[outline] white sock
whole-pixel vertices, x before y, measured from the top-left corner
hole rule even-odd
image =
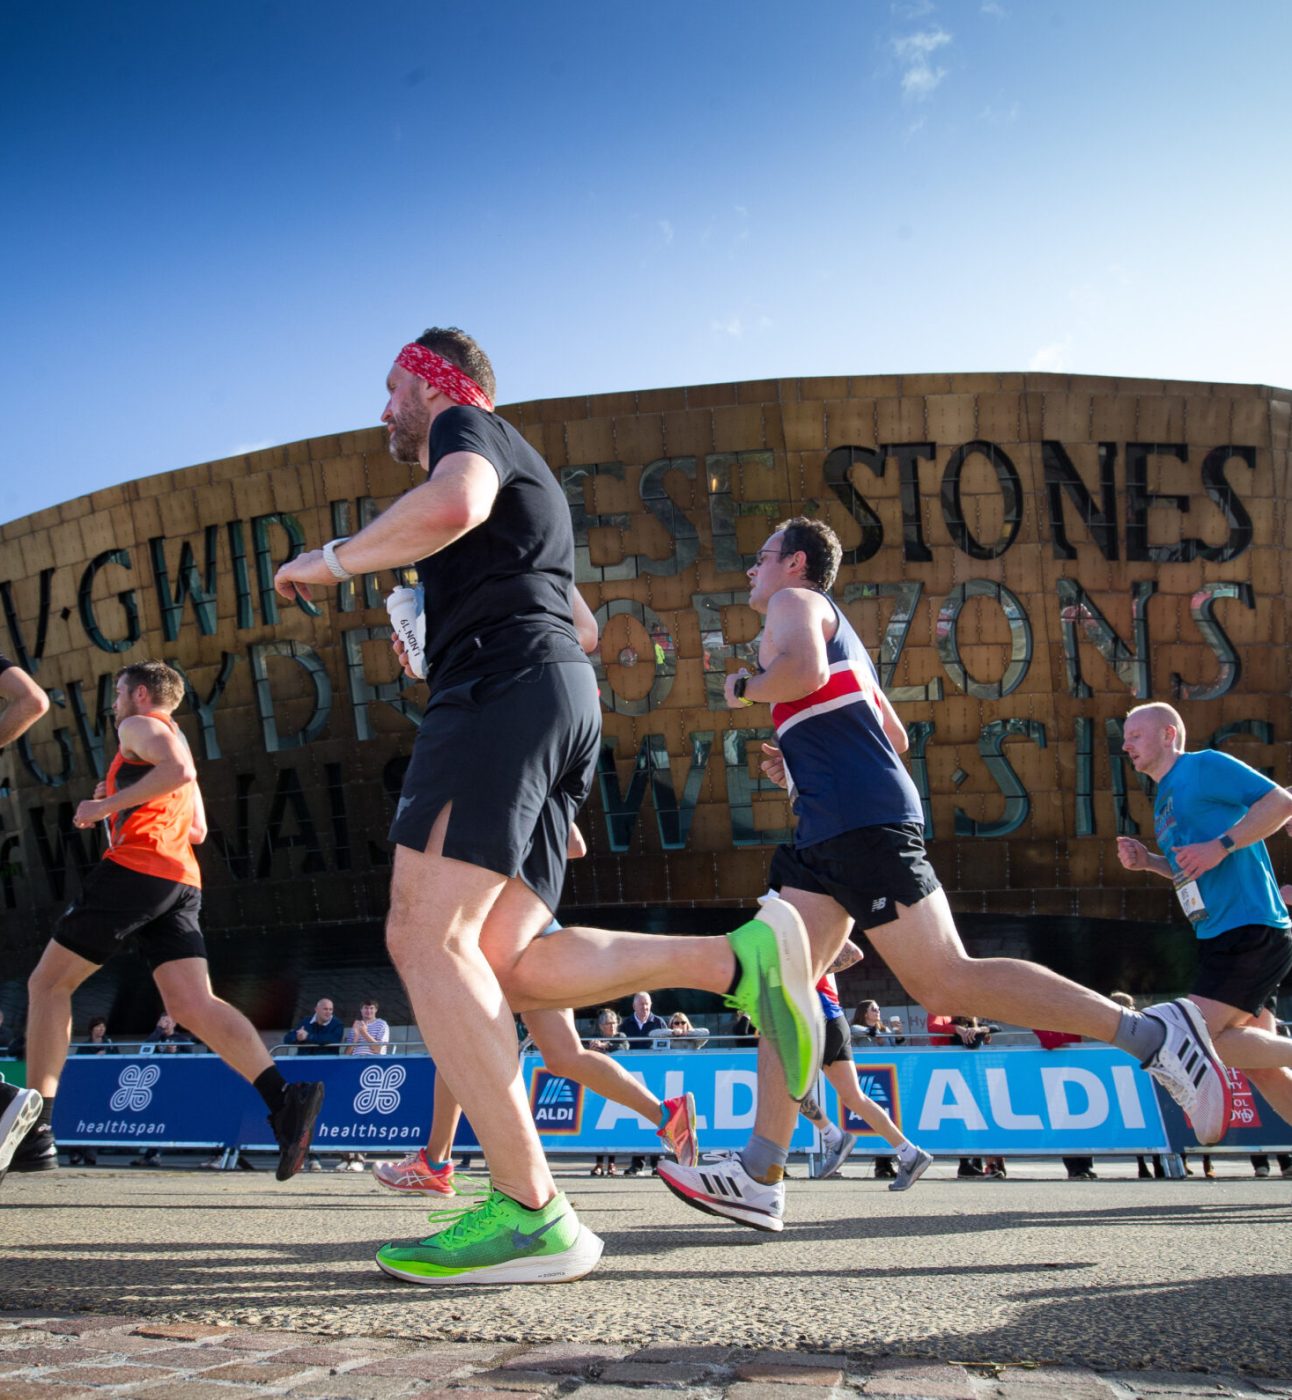
[[[918,1148],[908,1140],[895,1150],[898,1158],[904,1165],[910,1162],[916,1158],[918,1154]]]

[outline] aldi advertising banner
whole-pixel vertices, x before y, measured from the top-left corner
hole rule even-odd
[[[1048,1051],[1026,1047],[972,1051],[937,1047],[857,1052],[856,1063],[864,1091],[887,1109],[909,1137],[937,1155],[1017,1155],[1155,1152],[1172,1151],[1155,1087],[1129,1056],[1100,1045]],[[54,1108],[56,1137],[65,1144],[272,1148],[264,1108],[255,1092],[213,1055],[72,1057]],[[321,1078],[327,1095],[314,1139],[315,1150],[403,1153],[425,1143],[433,1104],[435,1068],[428,1056],[290,1057],[276,1061],[289,1079]],[[617,1061],[661,1100],[689,1090],[695,1097],[703,1150],[743,1146],[752,1128],[756,1104],[756,1054],[751,1050],[628,1053]],[[529,1102],[544,1148],[554,1154],[613,1152],[651,1153],[659,1148],[654,1128],[631,1111],[547,1070],[535,1055],[521,1063]],[[1250,1149],[1287,1143],[1287,1129],[1243,1081],[1246,1095],[1237,1099],[1247,1119],[1230,1130]],[[822,1078],[820,1099],[827,1113],[878,1152],[883,1144],[858,1120],[844,1116],[833,1092]],[[790,1150],[812,1150],[816,1135],[807,1120],[799,1118]],[[471,1148],[476,1141],[465,1124],[456,1145]],[[1168,1104],[1181,1133],[1184,1119]]]

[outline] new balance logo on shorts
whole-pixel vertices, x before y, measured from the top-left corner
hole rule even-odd
[[[872,901],[871,910],[872,913],[881,911],[886,907],[887,901],[887,897],[881,897]]]

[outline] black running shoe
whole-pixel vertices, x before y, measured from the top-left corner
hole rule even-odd
[[[276,1173],[277,1180],[286,1181],[299,1172],[304,1164],[311,1143],[313,1130],[324,1100],[324,1085],[320,1082],[293,1082],[286,1085],[282,1106],[268,1118],[281,1151]]]
[[[15,1151],[9,1165],[9,1171],[16,1173],[24,1173],[56,1170],[58,1166],[57,1146],[50,1125],[37,1121]]]

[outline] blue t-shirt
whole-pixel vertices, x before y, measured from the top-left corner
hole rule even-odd
[[[1158,785],[1154,811],[1155,833],[1158,846],[1176,873],[1175,848],[1216,839],[1242,818],[1253,804],[1278,785],[1238,759],[1212,749],[1183,753]],[[1255,925],[1283,928],[1292,927],[1264,842],[1234,850],[1214,869],[1202,875],[1197,883],[1207,913],[1194,927],[1199,939],[1212,938],[1237,927]]]

